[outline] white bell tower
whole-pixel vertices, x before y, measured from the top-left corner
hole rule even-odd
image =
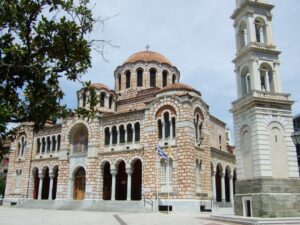
[[[282,216],[300,216],[300,211],[292,206],[296,196],[300,199],[299,177],[295,147],[290,136],[293,130],[291,111],[292,102],[289,94],[282,93],[279,68],[280,64],[279,59],[280,50],[278,51],[274,41],[272,29],[272,17],[271,10],[275,7],[266,0],[236,0],[236,9],[231,17],[234,21],[237,53],[234,60],[236,76],[238,99],[232,103],[231,111],[234,117],[235,137],[237,152],[237,194],[235,200],[236,215],[263,217]],[[290,193],[296,193],[293,197]]]

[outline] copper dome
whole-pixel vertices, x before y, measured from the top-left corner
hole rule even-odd
[[[154,61],[160,63],[165,63],[171,65],[173,64],[167,59],[167,58],[160,54],[156,52],[150,51],[140,51],[142,52],[138,52],[132,55],[126,60],[125,60],[124,64],[129,63],[134,63],[139,61],[148,62]]]

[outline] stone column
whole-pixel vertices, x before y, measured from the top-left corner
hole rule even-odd
[[[173,128],[172,119],[171,117],[169,121],[170,125],[170,138],[168,139],[172,140],[173,138]]]
[[[229,185],[230,189],[230,201],[232,205],[233,208],[234,206],[234,194],[233,190],[234,184],[233,177],[231,174],[230,179]]]
[[[270,71],[265,71],[265,77],[266,91],[268,91],[269,93],[270,89],[270,83],[269,76],[268,72]]]
[[[162,120],[161,124],[162,122],[162,140],[164,143],[165,139],[165,124],[163,120]]]
[[[44,179],[43,173],[39,173],[39,186],[38,199],[41,200],[42,199],[42,195],[43,181],[43,177]]]
[[[130,201],[131,199],[131,178],[132,172],[131,168],[127,168],[126,170],[127,176],[127,201]]]
[[[222,202],[225,202],[226,201],[225,192],[225,174],[223,173],[221,173],[221,182],[222,196]]]
[[[109,145],[112,146],[112,139],[113,137],[112,128],[109,129],[110,135],[110,141]]]
[[[121,144],[120,143],[120,131],[118,126],[117,128],[117,145]]]
[[[135,127],[134,124],[132,130],[133,128],[133,135],[132,133],[133,137],[133,145],[135,142]]]
[[[116,178],[117,172],[115,169],[111,169],[111,171],[110,171],[112,176],[112,180],[111,195],[111,200],[114,201],[115,199],[116,182]]]
[[[53,172],[50,172],[49,175],[50,180],[49,189],[48,200],[52,200],[53,185],[53,180],[54,176]]]
[[[216,177],[215,179],[216,172],[214,171],[212,171],[212,176],[211,174],[212,182],[212,196],[213,194],[212,198],[213,196],[213,201],[216,201],[216,182],[215,181]]]

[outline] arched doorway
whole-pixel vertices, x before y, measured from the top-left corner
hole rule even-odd
[[[116,178],[116,200],[126,200],[127,192],[127,177],[125,163],[124,161],[121,161],[118,166],[118,172]]]
[[[236,167],[233,172],[233,194],[236,194],[236,182],[237,178],[236,171]]]
[[[39,178],[38,173],[39,173],[38,168],[34,168],[33,171],[33,183],[34,181],[33,186],[33,199],[38,199],[39,182]]]
[[[106,162],[103,169],[103,200],[111,200],[111,193],[112,177],[110,171],[110,163],[108,162]]]
[[[222,169],[220,165],[218,163],[215,177],[216,185],[216,200],[217,202],[221,202],[222,200],[222,192],[221,181],[221,177]]]
[[[230,202],[230,168],[228,167],[226,167],[225,174],[225,178],[224,176],[225,182],[225,198],[226,202]]]
[[[132,178],[131,193],[131,199],[134,200],[141,200],[142,198],[142,163],[140,159],[136,159],[138,160],[134,161],[132,168],[133,168]]]
[[[53,186],[52,195],[52,199],[55,200],[56,198],[57,188],[58,174],[58,170],[59,172],[58,166],[55,166],[53,169]]]
[[[86,173],[83,167],[79,167],[81,168],[78,168],[74,176],[74,185],[73,196],[74,200],[83,200],[85,198],[85,194],[86,178]]]
[[[42,199],[48,199],[49,193],[50,178],[49,175],[49,168],[47,167],[46,166],[43,170],[43,175],[44,175],[43,179],[42,190]]]

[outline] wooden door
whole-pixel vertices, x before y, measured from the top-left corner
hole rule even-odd
[[[74,181],[74,195],[73,193],[74,200],[83,200],[85,197],[85,185],[86,181],[85,176],[85,172],[83,168],[80,168],[76,173]]]

